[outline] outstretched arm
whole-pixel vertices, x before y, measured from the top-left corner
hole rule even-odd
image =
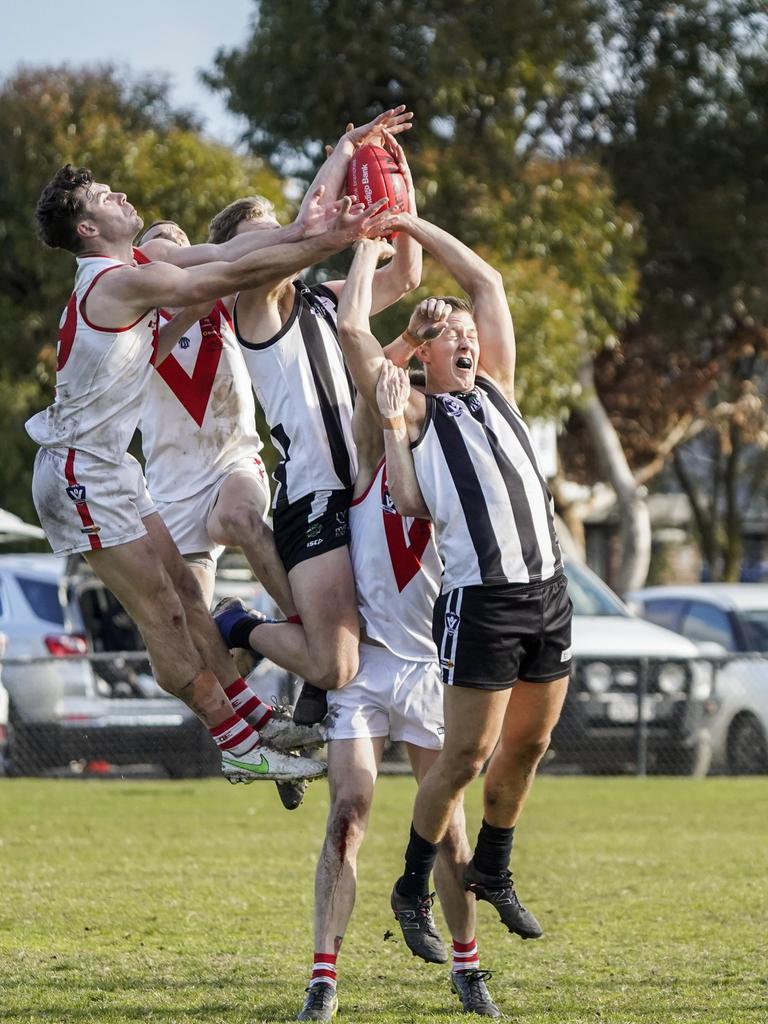
[[[511,394],[514,388],[515,350],[514,329],[501,275],[484,260],[452,235],[431,223],[408,213],[385,215],[378,219],[377,229],[388,232],[393,230],[405,232],[432,254],[455,278],[472,299],[480,347],[480,362],[478,372],[491,377],[498,382],[505,391]]]
[[[407,372],[384,359],[377,384],[376,395],[383,428],[388,488],[399,514],[421,518],[431,518],[423,498],[416,474],[405,416],[411,389]]]
[[[138,267],[125,267],[105,275],[98,283],[88,300],[89,317],[97,324],[122,324],[151,307],[178,308],[209,302],[238,290],[257,287],[272,279],[277,271],[285,277],[350,245],[364,232],[377,212],[374,206],[365,211],[346,198],[331,228],[319,235],[291,244],[285,244],[254,252],[234,262],[220,262],[182,269],[163,262],[154,262]]]
[[[231,262],[260,249],[300,241],[322,232],[338,209],[335,203],[327,204],[325,187],[321,184],[308,191],[295,221],[286,227],[266,226],[261,230],[244,232],[223,243],[206,243],[185,247],[181,247],[168,239],[156,237],[140,246],[140,251],[154,261],[162,261],[181,268],[187,268],[213,262]]]

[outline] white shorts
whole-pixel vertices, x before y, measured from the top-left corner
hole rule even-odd
[[[385,648],[361,643],[359,671],[352,681],[340,689],[328,691],[328,705],[333,721],[328,731],[328,740],[382,737],[388,736],[394,741],[407,742],[426,749],[441,749],[443,741],[443,687],[438,661],[421,662],[400,658]]]
[[[265,470],[260,458],[248,457],[239,460],[231,465],[212,483],[195,494],[188,497],[172,501],[156,500],[156,507],[181,554],[187,555],[205,552],[216,562],[225,549],[223,545],[216,544],[209,536],[207,528],[208,519],[217,501],[222,484],[235,473],[246,473],[254,477],[262,493],[261,506],[258,510],[264,520],[268,516],[271,498]]]
[[[77,449],[55,449],[43,448],[38,451],[34,465],[32,488],[33,498],[41,524],[55,554],[62,555],[113,547],[143,537],[147,532],[142,520],[157,510],[149,494],[140,464],[134,457],[126,453],[119,466]]]

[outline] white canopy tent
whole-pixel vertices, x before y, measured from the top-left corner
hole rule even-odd
[[[45,534],[41,528],[24,522],[21,518],[0,508],[0,544],[14,542],[27,539],[45,539]]]

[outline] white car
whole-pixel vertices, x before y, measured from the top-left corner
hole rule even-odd
[[[713,768],[737,774],[768,774],[768,585],[703,583],[685,586],[663,586],[644,588],[628,596],[647,620],[678,632],[696,644],[702,654],[712,657],[717,666],[715,694],[719,706],[710,723]]]
[[[591,570],[570,560],[565,568],[574,609],[573,632],[574,669],[564,709],[553,736],[552,749],[556,762],[578,764],[584,771],[605,772],[645,770],[673,774],[705,774],[709,764],[708,720],[711,707],[712,676],[700,659],[696,646],[673,632],[639,619]]]

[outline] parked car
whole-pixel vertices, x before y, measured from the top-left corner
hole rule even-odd
[[[697,645],[702,654],[713,656],[719,665],[716,677],[716,696],[719,706],[710,723],[713,768],[740,774],[768,773],[768,585],[754,583],[732,584],[704,583],[686,586],[662,586],[646,588],[632,593],[629,598],[646,619],[677,632]]]
[[[638,618],[591,570],[570,560],[566,568],[574,611],[573,637],[574,669],[565,705],[551,744],[557,763],[577,763],[583,770],[603,773],[636,769],[638,751],[638,723],[641,727],[649,771],[676,774],[706,773],[709,761],[708,726],[712,680],[693,643],[672,632]]]
[[[26,664],[3,663],[2,677],[9,696],[7,768],[11,774],[33,774],[76,761],[105,761],[118,765],[143,763],[161,765],[173,776],[206,774],[218,767],[218,755],[210,737],[190,710],[157,688],[150,676],[148,663],[135,669],[119,660],[98,667],[97,673],[88,661],[70,657],[95,650],[141,650],[141,642],[121,619],[115,632],[114,617],[123,611],[116,600],[86,568],[71,575],[66,560],[52,555],[0,555],[0,628],[7,638],[5,658],[24,656],[45,659]],[[141,685],[142,675],[152,686],[152,695],[147,697]]]

